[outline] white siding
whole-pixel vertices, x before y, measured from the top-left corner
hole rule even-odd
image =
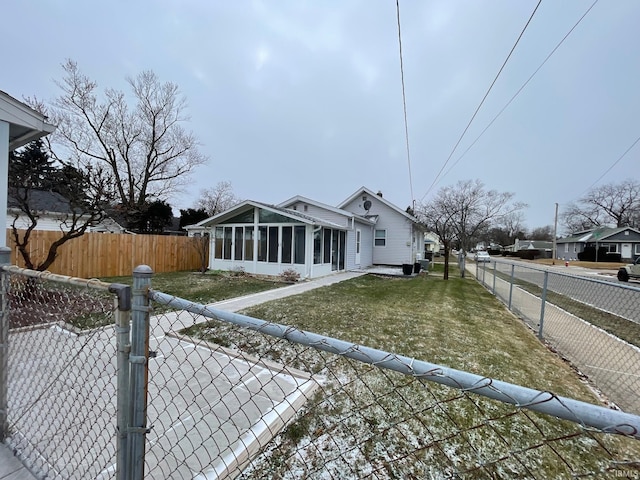
[[[38,219],[36,230],[41,231],[68,231],[69,229],[63,222],[67,216],[62,214],[57,217],[50,214],[42,214]],[[90,227],[88,231],[115,233],[122,233],[123,231],[116,222],[107,217],[101,224],[94,227]],[[26,229],[31,225],[31,221],[25,214],[19,214],[16,223],[17,229]],[[11,229],[15,218],[15,213],[8,212],[7,219],[6,228]]]
[[[373,231],[370,224],[361,223],[356,221],[355,228],[348,231],[347,234],[347,242],[346,269],[351,270],[355,269],[366,268],[373,265],[373,253],[372,249],[373,241]],[[361,239],[360,264],[356,264],[356,229],[361,230]]]
[[[298,202],[287,208],[294,209],[298,212],[318,218],[342,226],[346,228],[351,227],[350,221],[348,216],[313,205],[302,202]],[[305,205],[308,209],[305,210]]]
[[[382,265],[400,265],[404,263],[414,263],[415,255],[412,227],[412,222],[406,217],[377,199],[376,196],[366,195],[372,203],[367,215],[378,215],[378,220],[373,230],[386,230],[386,243],[385,247],[373,245],[373,238],[371,238],[370,244],[373,251],[373,264]],[[362,198],[359,196],[343,208],[360,215],[365,215]]]
[[[68,231],[69,228],[61,224],[61,218],[56,218],[46,214],[39,217],[36,230],[45,231]],[[19,214],[15,225],[19,229],[26,229],[32,223],[25,214]],[[7,228],[12,228],[13,223],[15,218],[15,214],[7,213]]]

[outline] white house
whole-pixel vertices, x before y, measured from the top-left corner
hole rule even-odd
[[[8,180],[8,152],[14,150],[48,134],[55,130],[55,126],[48,123],[46,117],[23,103],[0,90],[0,224],[6,223]],[[6,247],[6,239],[4,235],[0,235],[0,247]]]
[[[38,219],[35,230],[46,231],[68,231],[70,227],[66,222],[72,218],[72,208],[68,200],[57,192],[38,190],[29,190],[29,205],[31,210],[37,214]],[[19,207],[19,201],[9,193],[7,200],[6,228],[12,228],[13,224],[19,229],[26,229],[31,225],[31,221]],[[126,229],[109,217],[105,217],[101,222],[88,228],[87,232],[120,233],[124,233]]]
[[[295,196],[275,206],[248,200],[226,211],[186,228],[190,235],[209,233],[211,241],[209,269],[230,270],[241,268],[250,273],[277,275],[288,269],[294,269],[303,278],[313,278],[340,271],[366,268],[375,265],[398,265],[415,262],[417,253],[421,253],[424,247],[423,238],[424,229],[414,217],[390,203],[380,195],[362,187],[338,206],[334,207],[302,196]]]

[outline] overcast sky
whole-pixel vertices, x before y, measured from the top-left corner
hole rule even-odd
[[[170,201],[175,209],[193,206],[200,190],[230,180],[238,197],[276,204],[297,194],[335,205],[364,185],[405,209],[412,201],[404,128],[395,0],[239,1],[174,0],[89,2],[76,0],[26,0],[3,3],[3,25],[0,31],[0,89],[15,97],[36,96],[47,101],[59,93],[53,81],[62,77],[61,64],[69,57],[102,87],[127,88],[125,78],[151,68],[164,81],[176,82],[187,99],[192,128],[210,161],[195,172],[191,189]],[[640,0],[600,0],[527,86],[462,159],[458,159],[592,4],[593,0],[543,1],[514,53],[452,159],[443,166],[536,5],[538,0],[470,1],[400,0],[400,11],[414,200],[427,200],[441,187],[477,177],[490,189],[513,192],[516,200],[527,203],[526,224],[530,228],[553,224],[555,202],[562,206],[579,198],[609,168],[640,135]],[[597,185],[640,176],[640,142]],[[428,191],[442,166],[447,173]]]

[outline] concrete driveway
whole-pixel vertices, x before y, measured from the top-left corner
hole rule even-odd
[[[147,437],[146,474],[153,478],[224,478],[238,472],[260,448],[271,440],[295,414],[318,386],[309,374],[201,342],[197,343],[176,333],[183,328],[207,320],[184,312],[151,317],[150,351],[156,351],[156,357],[149,362],[148,425],[152,427]],[[52,325],[47,327],[10,332],[9,420],[12,426],[12,434],[0,448],[0,480],[34,478],[30,471],[42,478],[111,478],[115,477],[116,387],[116,351],[114,327],[101,328],[80,336]],[[314,280],[217,303],[214,308],[234,311],[342,281],[364,274],[360,272],[345,272]],[[9,449],[19,453],[25,465],[17,461]]]

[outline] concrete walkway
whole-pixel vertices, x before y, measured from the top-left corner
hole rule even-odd
[[[214,308],[231,312],[235,312],[273,300],[284,298],[290,296],[299,294],[322,287],[327,286],[361,276],[367,273],[366,271],[356,271],[352,272],[342,272],[315,279],[309,281],[301,282],[275,289],[221,301],[208,305]]]
[[[149,368],[149,425],[154,425],[147,439],[147,473],[153,477],[180,476],[185,479],[209,465],[207,473],[219,478],[234,474],[293,417],[318,385],[309,374],[259,360],[213,345],[198,344],[175,333],[184,328],[208,320],[185,312],[170,312],[151,317],[150,348],[157,353]],[[102,447],[114,442],[115,422],[115,401],[112,396],[94,408],[86,421],[75,409],[82,400],[76,388],[115,391],[115,334],[111,326],[84,337],[61,334],[60,329],[44,328],[12,334],[9,354],[31,359],[19,372],[12,372],[10,403],[19,409],[26,408],[15,428],[20,433],[8,439],[8,444],[19,450],[26,448],[49,452],[50,467],[39,456],[33,471],[46,472],[55,471],[64,478],[70,467],[93,477],[110,476],[115,466],[114,450]],[[302,293],[360,276],[367,272],[341,272],[332,275],[271,290],[214,303],[212,307],[233,312],[266,302]],[[57,421],[68,422],[70,431],[91,431],[88,449],[59,447],[51,451],[51,439],[42,434],[43,422],[55,408]],[[0,479],[22,480],[35,478],[5,444],[0,444]],[[60,377],[47,396],[32,405],[21,387],[44,370],[50,378]],[[81,350],[88,337],[97,348]],[[78,378],[82,378],[83,386],[73,387]],[[105,470],[94,472],[95,466],[104,466]],[[48,350],[54,344],[56,355]]]
[[[13,480],[30,480],[35,478],[13,454],[4,444],[0,444],[0,480],[10,479]]]

